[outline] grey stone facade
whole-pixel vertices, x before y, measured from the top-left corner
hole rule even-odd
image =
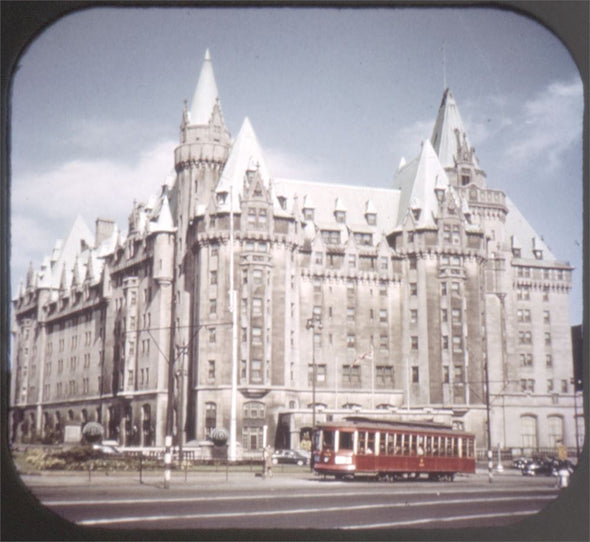
[[[431,139],[423,143],[416,160],[401,164],[390,190],[273,178],[248,118],[233,142],[225,126],[210,58],[207,53],[190,110],[185,106],[175,158],[175,174],[149,202],[134,204],[125,235],[113,223],[99,218],[94,234],[79,219],[38,270],[31,269],[13,302],[13,331],[11,439],[17,442],[63,439],[65,427],[96,420],[103,424],[106,436],[127,445],[162,446],[166,434],[173,434],[176,443],[207,439],[215,427],[231,428],[232,386],[236,391],[236,438],[244,450],[261,449],[264,434],[277,447],[300,447],[313,422],[336,419],[353,414],[387,419],[440,421],[475,433],[479,447],[487,447],[486,390],[489,394],[491,445],[522,449],[555,448],[559,442],[575,448],[573,370],[568,305],[572,267],[556,259],[503,192],[487,187],[487,179],[469,142],[451,92],[444,94]],[[236,327],[229,293],[234,280]],[[235,332],[237,356],[231,356]]]

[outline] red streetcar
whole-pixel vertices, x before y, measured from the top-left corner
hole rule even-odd
[[[384,480],[415,479],[423,475],[432,480],[442,480],[453,481],[455,473],[475,473],[475,438],[473,434],[453,430],[448,426],[433,423],[385,422],[360,418],[349,418],[345,421],[325,423],[317,426],[314,435],[313,468],[319,474],[334,476],[338,479],[360,476],[373,476]]]

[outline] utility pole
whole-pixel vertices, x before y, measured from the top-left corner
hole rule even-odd
[[[232,353],[231,360],[232,364],[231,379],[230,429],[228,452],[228,459],[233,462],[237,459],[236,455],[237,423],[237,350],[238,343],[237,330],[237,294],[234,283],[234,233],[233,192],[233,187],[230,187],[230,238],[229,291],[229,309],[232,315],[232,345],[231,349]]]
[[[315,330],[321,331],[323,327],[321,319],[317,314],[307,320],[306,325],[306,329],[312,329],[312,426],[311,430],[312,450],[312,459],[310,462],[311,469],[313,472],[313,435],[316,423],[316,391],[317,369],[315,351]]]

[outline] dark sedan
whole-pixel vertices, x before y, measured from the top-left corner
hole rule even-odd
[[[308,465],[309,463],[309,458],[297,451],[293,450],[276,450],[272,455],[272,465],[283,464]]]

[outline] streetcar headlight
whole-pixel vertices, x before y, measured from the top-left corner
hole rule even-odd
[[[340,465],[348,465],[352,464],[352,457],[348,456],[343,456],[337,455],[335,458],[335,464]]]

